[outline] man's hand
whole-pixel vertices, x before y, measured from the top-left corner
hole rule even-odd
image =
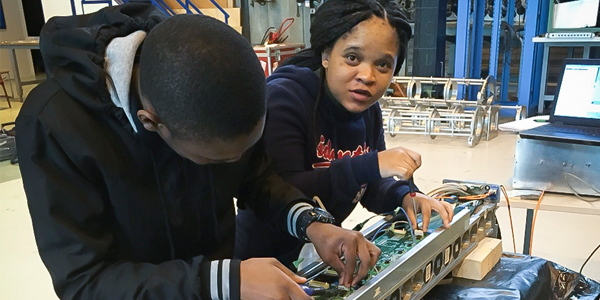
[[[361,233],[356,231],[347,230],[331,224],[314,222],[307,229],[307,235],[314,245],[319,255],[323,261],[335,269],[340,276],[339,280],[340,284],[349,287],[357,284],[368,272],[375,264],[382,251],[372,243],[365,239]],[[355,267],[357,263],[357,256],[360,260],[358,272],[354,277]],[[341,258],[343,255],[345,259],[345,264]]]
[[[422,225],[422,229],[425,233],[428,228],[431,216],[431,211],[433,210],[437,212],[441,217],[445,228],[449,228],[454,212],[451,205],[444,201],[440,201],[423,194],[417,193],[414,198],[417,211],[421,211],[423,224]],[[402,206],[407,213],[411,223],[411,225],[415,226],[417,221],[412,202],[412,197],[408,193],[403,200]]]
[[[283,299],[291,299],[312,300],[299,285],[305,283],[306,279],[296,275],[277,260],[273,258],[253,258],[241,262],[240,268],[241,294],[241,299],[248,300],[259,299],[257,300],[270,299],[276,300]]]
[[[421,166],[421,155],[418,153],[402,147],[398,147],[379,152],[378,153],[379,170],[382,178],[396,176],[404,180],[406,180],[412,176],[413,172]]]

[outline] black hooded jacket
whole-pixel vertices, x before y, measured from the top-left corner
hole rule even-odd
[[[233,198],[237,198],[239,207],[252,209],[274,228],[282,232],[290,232],[287,224],[290,208],[300,202],[306,201],[299,191],[283,182],[274,172],[261,143],[248,150],[237,163],[198,165],[176,154],[156,133],[147,131],[138,123],[139,134],[135,132],[124,111],[112,102],[107,88],[103,66],[105,48],[113,38],[127,35],[138,30],[149,31],[166,17],[151,5],[137,3],[103,9],[95,14],[51,19],[43,28],[40,44],[50,78],[34,89],[26,100],[17,119],[18,151],[23,180],[40,255],[51,275],[57,295],[64,299],[239,299],[239,261],[231,259],[235,235],[235,209]],[[132,111],[139,105],[132,92]]]

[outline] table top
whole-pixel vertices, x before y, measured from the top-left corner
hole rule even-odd
[[[533,37],[532,41],[535,43],[559,44],[581,44],[598,43],[599,48],[600,46],[600,37],[595,36],[597,37],[589,38],[557,38],[537,37]]]
[[[573,195],[554,193],[546,193],[542,199],[539,210],[562,212],[600,216],[600,197],[594,197],[584,196],[585,199],[594,200],[599,200],[594,202],[588,202],[580,199]],[[523,200],[519,198],[511,198],[509,200],[512,208],[516,208],[535,209],[537,204],[537,200]],[[502,196],[500,204],[502,206],[507,206],[505,198]]]
[[[21,48],[24,49],[39,49],[39,39],[29,39],[25,40],[9,41],[4,41],[0,42],[0,48],[17,49]]]

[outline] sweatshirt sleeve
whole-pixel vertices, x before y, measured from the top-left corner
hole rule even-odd
[[[17,121],[17,141],[21,172],[39,253],[52,278],[55,292],[62,299],[239,299],[240,262],[235,260],[208,261],[202,255],[185,260],[175,259],[157,263],[124,260],[117,255],[118,251],[111,228],[113,222],[107,194],[102,181],[97,179],[90,171],[78,167],[50,129],[32,113],[23,115],[26,103]]]
[[[369,210],[376,213],[383,213],[391,211],[402,205],[403,199],[410,192],[409,188],[408,181],[402,180],[397,181],[393,178],[383,178],[370,183],[361,201],[362,205]],[[377,105],[375,112],[374,122],[376,122],[375,130],[379,131],[377,142],[377,151],[386,151],[385,140],[380,108]]]
[[[261,139],[253,149],[251,161],[243,183],[238,195],[238,206],[242,209],[249,208],[253,210],[259,219],[265,222],[278,231],[288,233],[298,238],[302,235],[297,231],[297,225],[295,221],[302,212],[309,210],[313,208],[312,201],[308,199],[296,188],[283,180],[276,172],[273,167],[273,161],[266,153],[264,143]]]
[[[268,86],[267,94],[268,106],[267,123],[264,134],[267,151],[274,161],[276,170],[285,180],[301,190],[308,197],[318,196],[323,202],[328,211],[332,213],[338,222],[341,222],[354,207],[353,201],[364,185],[372,181],[380,179],[379,169],[376,151],[352,158],[348,157],[333,161],[328,168],[320,168],[312,170],[306,170],[308,147],[306,140],[313,138],[312,123],[312,107],[305,100],[313,97],[307,91],[299,86],[280,84],[273,80]]]

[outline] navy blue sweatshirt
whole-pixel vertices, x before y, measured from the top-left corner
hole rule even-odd
[[[362,113],[356,114],[349,112],[335,100],[322,81],[322,70],[313,71],[309,69],[291,65],[278,68],[267,80],[267,94],[268,108],[267,121],[264,136],[268,154],[273,158],[276,170],[283,179],[300,189],[308,197],[318,196],[329,212],[333,214],[338,224],[345,220],[359,201],[369,210],[376,213],[390,212],[402,204],[402,199],[410,192],[406,181],[397,181],[391,178],[380,178],[377,152],[385,150],[381,111],[378,102]],[[236,243],[236,255],[243,259],[255,256],[275,256],[281,259],[282,252],[291,247],[281,244],[283,239],[286,243],[298,243],[269,230],[248,212],[243,212],[238,215],[238,227],[245,226]],[[320,99],[317,104],[318,93],[322,85]]]

